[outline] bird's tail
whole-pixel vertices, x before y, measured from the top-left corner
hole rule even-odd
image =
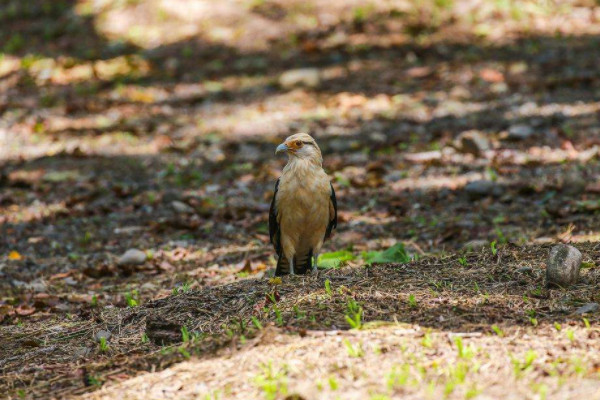
[[[296,254],[294,258],[294,274],[306,274],[312,272],[313,252],[311,248],[307,254]],[[278,256],[278,260],[275,273],[275,276],[279,276],[286,275],[290,273],[290,265],[288,259],[283,255],[283,251]]]

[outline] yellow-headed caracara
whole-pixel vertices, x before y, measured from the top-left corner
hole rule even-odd
[[[276,154],[284,152],[288,153],[288,162],[276,184],[269,215],[269,223],[270,239],[278,255],[278,259],[275,275],[279,276],[287,274],[305,274],[316,270],[318,255],[324,241],[330,236],[332,231],[337,225],[337,204],[334,190],[329,178],[323,169],[321,152],[315,140],[309,134],[299,133],[289,137],[276,148]]]

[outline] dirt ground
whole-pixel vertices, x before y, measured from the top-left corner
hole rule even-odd
[[[600,6],[593,1],[405,1],[359,2],[274,0],[205,2],[187,0],[7,1],[0,5],[0,224],[0,391],[8,398],[198,398],[202,399],[575,398],[600,398],[599,313],[576,314],[578,307],[599,301],[600,119]],[[326,244],[327,258],[335,261],[316,276],[268,279],[276,260],[268,241],[267,214],[274,183],[285,161],[273,154],[277,143],[298,130],[312,133],[323,150],[324,164],[337,193],[340,219],[337,232]],[[545,268],[551,244],[572,242],[584,255],[581,281],[570,289],[546,289]],[[368,267],[373,255],[403,243],[402,257]],[[134,247],[146,255],[140,265],[120,265],[119,256]],[[309,85],[285,82],[285,73],[300,68]]]

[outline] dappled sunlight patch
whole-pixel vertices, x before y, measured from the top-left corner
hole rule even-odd
[[[69,211],[64,201],[53,203],[47,203],[35,202],[29,205],[21,206],[15,204],[7,207],[0,207],[0,225],[5,224],[12,224],[32,222],[54,217],[58,215],[63,215],[69,212]]]

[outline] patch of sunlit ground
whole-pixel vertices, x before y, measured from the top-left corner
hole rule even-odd
[[[148,48],[173,43],[193,37],[200,37],[209,42],[249,50],[266,50],[274,39],[294,44],[298,35],[307,30],[326,29],[342,21],[359,24],[385,14],[394,17],[388,25],[393,35],[382,36],[378,34],[362,33],[354,34],[354,42],[361,46],[372,44],[398,44],[417,37],[423,40],[447,37],[448,32],[453,32],[458,37],[474,36],[491,40],[506,40],[527,26],[528,33],[553,33],[557,31],[591,33],[598,32],[598,27],[593,24],[581,24],[582,18],[569,18],[574,15],[592,18],[600,11],[582,6],[591,6],[578,1],[507,1],[473,0],[456,2],[448,1],[392,1],[378,2],[314,0],[310,2],[300,1],[232,0],[215,2],[210,1],[170,0],[130,1],[106,0],[100,1],[80,0],[76,9],[80,15],[94,16],[98,30],[113,40],[125,40],[144,48]],[[331,32],[325,42],[334,44],[348,41],[344,33],[340,39],[340,32]],[[428,35],[420,35],[424,23],[429,27]],[[500,25],[496,24],[498,20],[507,21]]]

